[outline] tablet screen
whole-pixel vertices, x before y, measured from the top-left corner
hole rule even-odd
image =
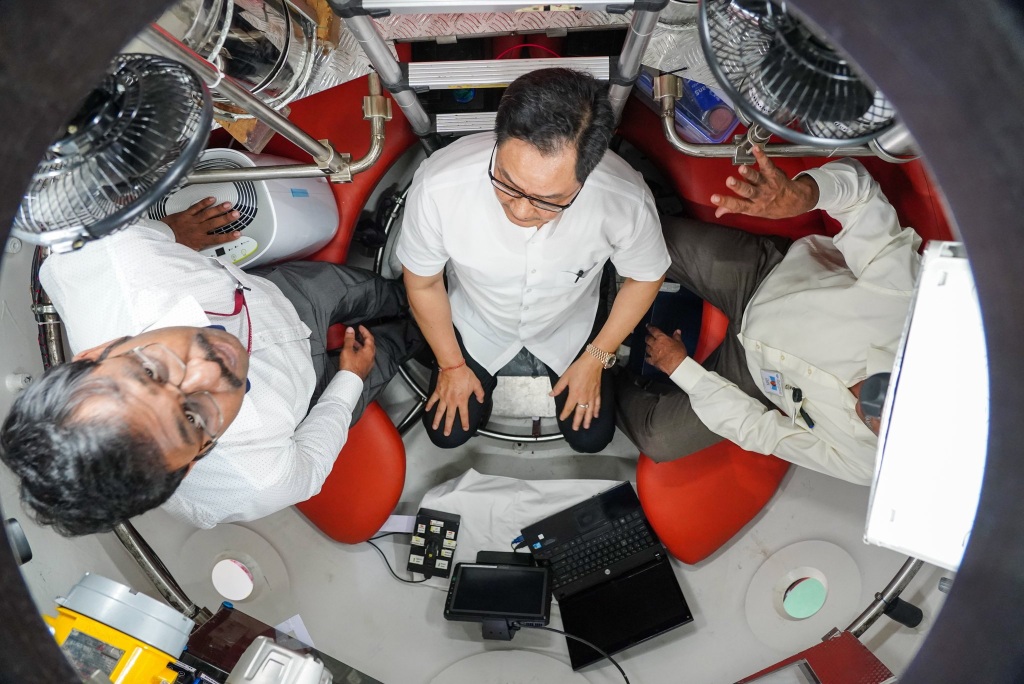
[[[516,617],[546,617],[547,570],[543,568],[460,564],[452,581],[453,589],[448,611],[453,619],[460,616],[473,617],[497,616]]]

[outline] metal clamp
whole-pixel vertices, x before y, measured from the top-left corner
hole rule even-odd
[[[682,79],[672,74],[662,74],[654,79],[653,88],[653,99],[660,101],[666,97],[671,97],[677,100],[683,96],[683,86]]]

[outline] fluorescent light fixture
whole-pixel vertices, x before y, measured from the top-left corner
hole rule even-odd
[[[950,570],[958,569],[973,525],[981,487],[987,448],[989,395],[987,354],[976,290],[964,248],[960,243],[930,242],[926,248],[916,291],[902,338],[885,403],[864,541],[905,553]]]

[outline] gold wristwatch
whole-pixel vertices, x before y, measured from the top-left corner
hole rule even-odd
[[[616,364],[616,355],[613,353],[604,351],[588,343],[586,346],[585,351],[599,360],[602,364],[603,369],[610,369]]]

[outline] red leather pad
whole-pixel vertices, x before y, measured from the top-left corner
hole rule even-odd
[[[371,402],[357,423],[350,429],[349,436],[320,492],[308,500],[295,505],[299,511],[326,535],[338,542],[353,544],[366,541],[378,531],[393,511],[398,502],[404,486],[406,468],[405,449],[400,435],[387,414],[376,402]]]

